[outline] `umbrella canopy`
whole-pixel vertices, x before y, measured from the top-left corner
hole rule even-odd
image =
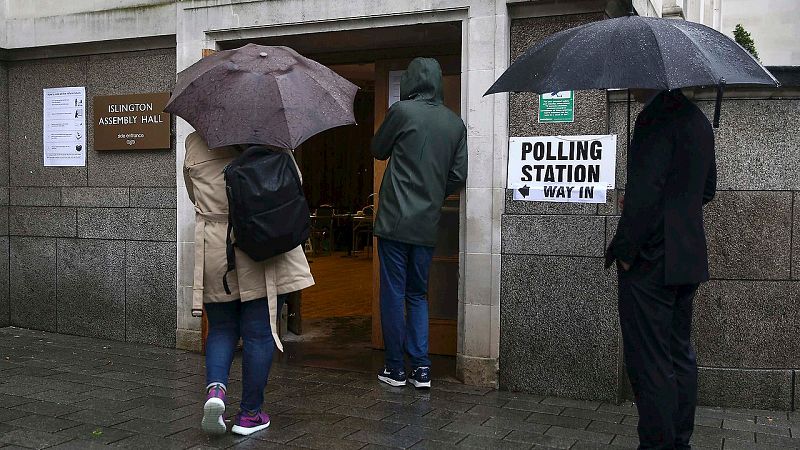
[[[240,144],[258,144],[293,149],[312,136],[327,129],[355,123],[353,104],[358,87],[324,66],[299,54],[291,48],[249,44],[240,48],[216,53],[201,60],[178,74],[178,83],[164,111],[183,117],[204,138],[210,148]]]
[[[636,88],[666,90],[695,86],[715,86],[723,84],[753,84],[779,86],[778,81],[756,60],[732,39],[709,27],[689,21],[630,16],[590,23],[553,34],[530,48],[513,63],[490,88],[486,94],[502,92],[528,92],[543,93],[567,90]]]

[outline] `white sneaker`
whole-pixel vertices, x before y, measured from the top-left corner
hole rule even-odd
[[[224,421],[223,417],[225,410],[225,404],[222,398],[216,397],[209,397],[204,406],[204,413],[201,424],[201,428],[207,433],[212,434],[223,434],[227,431],[227,427]]]

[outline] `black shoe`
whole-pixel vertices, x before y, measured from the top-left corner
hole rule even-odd
[[[406,386],[406,375],[404,369],[390,369],[386,367],[378,374],[378,380],[385,383],[395,387]]]
[[[413,369],[410,376],[409,381],[411,384],[417,388],[430,388],[431,386],[430,367],[419,367]]]

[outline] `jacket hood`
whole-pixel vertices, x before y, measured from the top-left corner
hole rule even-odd
[[[439,103],[443,103],[443,90],[442,71],[440,65],[435,59],[429,58],[415,58],[409,65],[407,69],[403,74],[401,78],[400,89],[400,100],[418,100],[433,101]]]

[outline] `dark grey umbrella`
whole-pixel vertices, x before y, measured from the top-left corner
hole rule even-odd
[[[290,48],[249,44],[237,49],[218,52],[201,60],[178,74],[178,82],[165,110],[181,117],[194,127],[211,148],[239,144],[260,144],[293,149],[315,134],[334,127],[355,123],[353,104],[357,87],[325,66],[302,56]]]
[[[722,91],[726,84],[779,86],[778,81],[755,59],[734,41],[718,31],[700,24],[681,20],[629,16],[599,21],[555,33],[530,48],[513,63],[488,90],[486,94],[502,92],[528,92],[543,93],[570,90],[639,88],[665,90],[694,86],[718,86],[718,103],[715,115],[715,127],[718,122]]]

